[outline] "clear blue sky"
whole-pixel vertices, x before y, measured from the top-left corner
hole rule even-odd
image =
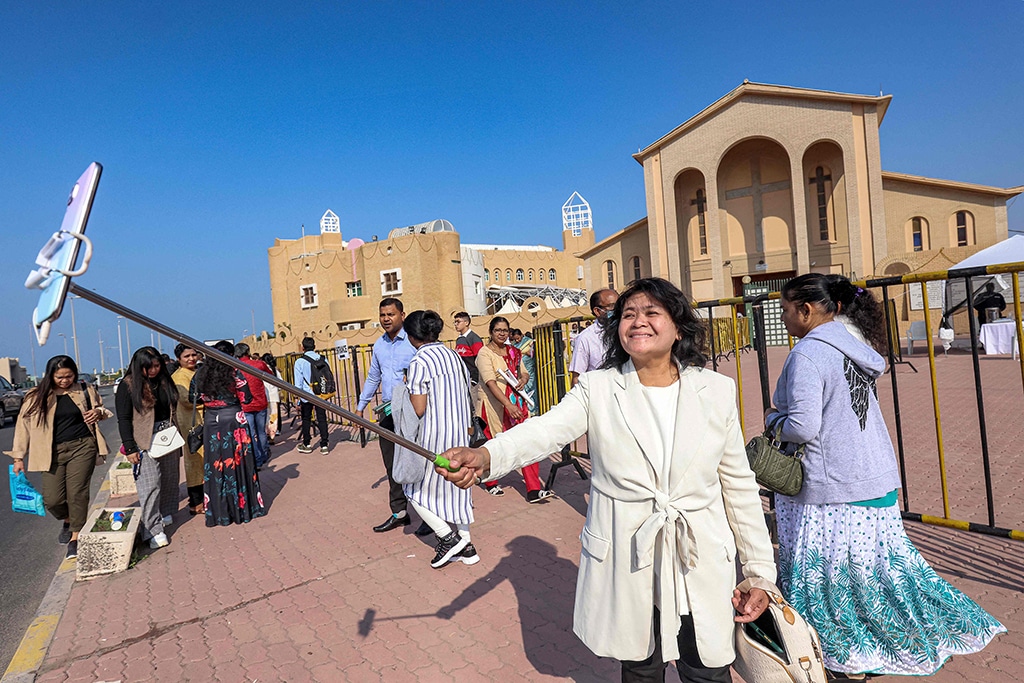
[[[246,328],[269,329],[272,325],[266,251],[276,237],[297,237],[302,223],[312,231],[327,207],[339,214],[344,238],[382,236],[391,228],[437,218],[450,219],[465,240],[560,244],[560,205],[576,189],[591,203],[599,240],[645,214],[642,168],[629,156],[747,79],[755,81],[895,97],[881,130],[884,169],[1001,186],[1024,184],[1023,1],[889,2],[847,3],[493,3],[417,2],[305,3],[2,3],[0,24],[0,355],[19,356],[31,373],[29,318],[37,296],[21,287],[38,249],[60,222],[67,190],[91,160],[106,167],[89,227],[98,253],[80,283],[199,338],[239,337]],[[117,345],[114,316],[82,301],[76,306],[83,370],[99,366],[98,330],[109,345]],[[46,348],[35,350],[38,369],[72,334],[67,309]],[[1024,203],[1010,207],[1011,229],[1024,229]],[[132,324],[132,345],[149,341],[149,332]]]

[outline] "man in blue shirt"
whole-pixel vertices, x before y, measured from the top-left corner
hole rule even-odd
[[[404,317],[404,306],[398,298],[389,297],[382,300],[379,305],[379,322],[385,333],[374,343],[370,368],[356,408],[366,418],[366,409],[379,387],[383,403],[391,400],[393,388],[404,381],[404,375],[415,352],[403,328]],[[384,532],[411,524],[407,509],[407,502],[402,485],[395,482],[392,475],[394,456],[394,443],[382,438],[379,442],[388,480],[391,515],[385,522],[372,528],[376,532]],[[394,421],[389,414],[380,420],[380,425],[386,429],[394,431]]]
[[[320,452],[324,455],[329,454],[329,447],[326,411],[322,408],[316,406],[300,398],[301,433],[300,444],[296,447],[299,453],[310,453],[314,450],[311,445],[311,427],[312,417],[315,412],[320,438]],[[294,385],[305,392],[314,393],[311,384],[312,371],[311,364],[320,360],[321,356],[315,351],[315,340],[310,337],[303,337],[301,344],[303,354],[294,363]]]

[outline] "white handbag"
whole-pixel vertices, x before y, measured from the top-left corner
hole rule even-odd
[[[815,629],[808,623],[777,593],[767,591],[770,601],[769,606],[756,621],[744,624],[737,623],[735,631],[736,660],[732,666],[747,683],[826,683],[827,679],[819,637]]]
[[[185,443],[183,438],[177,428],[173,425],[153,434],[152,444],[150,448],[147,452],[150,457],[157,459],[162,457],[182,447]]]

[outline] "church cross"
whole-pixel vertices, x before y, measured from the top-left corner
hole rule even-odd
[[[750,160],[751,176],[751,186],[749,187],[726,191],[726,199],[733,199],[750,195],[753,199],[754,226],[755,236],[755,252],[764,253],[765,248],[764,244],[763,221],[763,195],[773,192],[790,189],[791,185],[789,180],[779,181],[765,184],[761,184],[761,179],[759,158],[755,157]]]
[[[830,236],[827,207],[826,182],[831,182],[832,179],[830,174],[826,175],[822,166],[817,166],[815,176],[809,179],[809,184],[816,185],[816,194],[819,218],[819,227],[820,239],[823,241],[828,241]]]

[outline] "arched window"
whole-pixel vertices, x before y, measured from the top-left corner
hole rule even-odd
[[[535,279],[535,273],[534,269],[530,268],[528,272],[528,280],[532,283]]]
[[[539,269],[539,281],[544,281],[545,279],[545,271],[543,268]]]
[[[605,262],[606,279],[607,287],[613,289],[615,288],[615,264],[613,260],[609,260]]]
[[[641,265],[641,260],[639,256],[634,256],[631,260],[631,265],[633,273],[633,281],[638,280],[642,278]]]
[[[505,278],[506,282],[511,282],[512,280],[512,273],[511,269],[506,269],[505,274]]]
[[[556,270],[552,268],[548,271],[548,275],[549,281],[554,282],[556,281]]]
[[[516,270],[516,281],[518,282],[522,282],[525,278],[525,274],[523,269],[520,268]]]
[[[970,246],[975,244],[974,216],[968,211],[961,210],[954,213],[950,219],[950,232],[951,244],[954,246]]]
[[[496,284],[500,283],[501,277],[500,270],[498,269],[494,269],[493,274],[493,279]]]
[[[914,216],[908,221],[906,227],[908,250],[916,252],[930,250],[930,238],[928,222],[925,218],[918,216]]]
[[[489,271],[485,269],[484,271],[485,281],[490,281],[490,271]]]

